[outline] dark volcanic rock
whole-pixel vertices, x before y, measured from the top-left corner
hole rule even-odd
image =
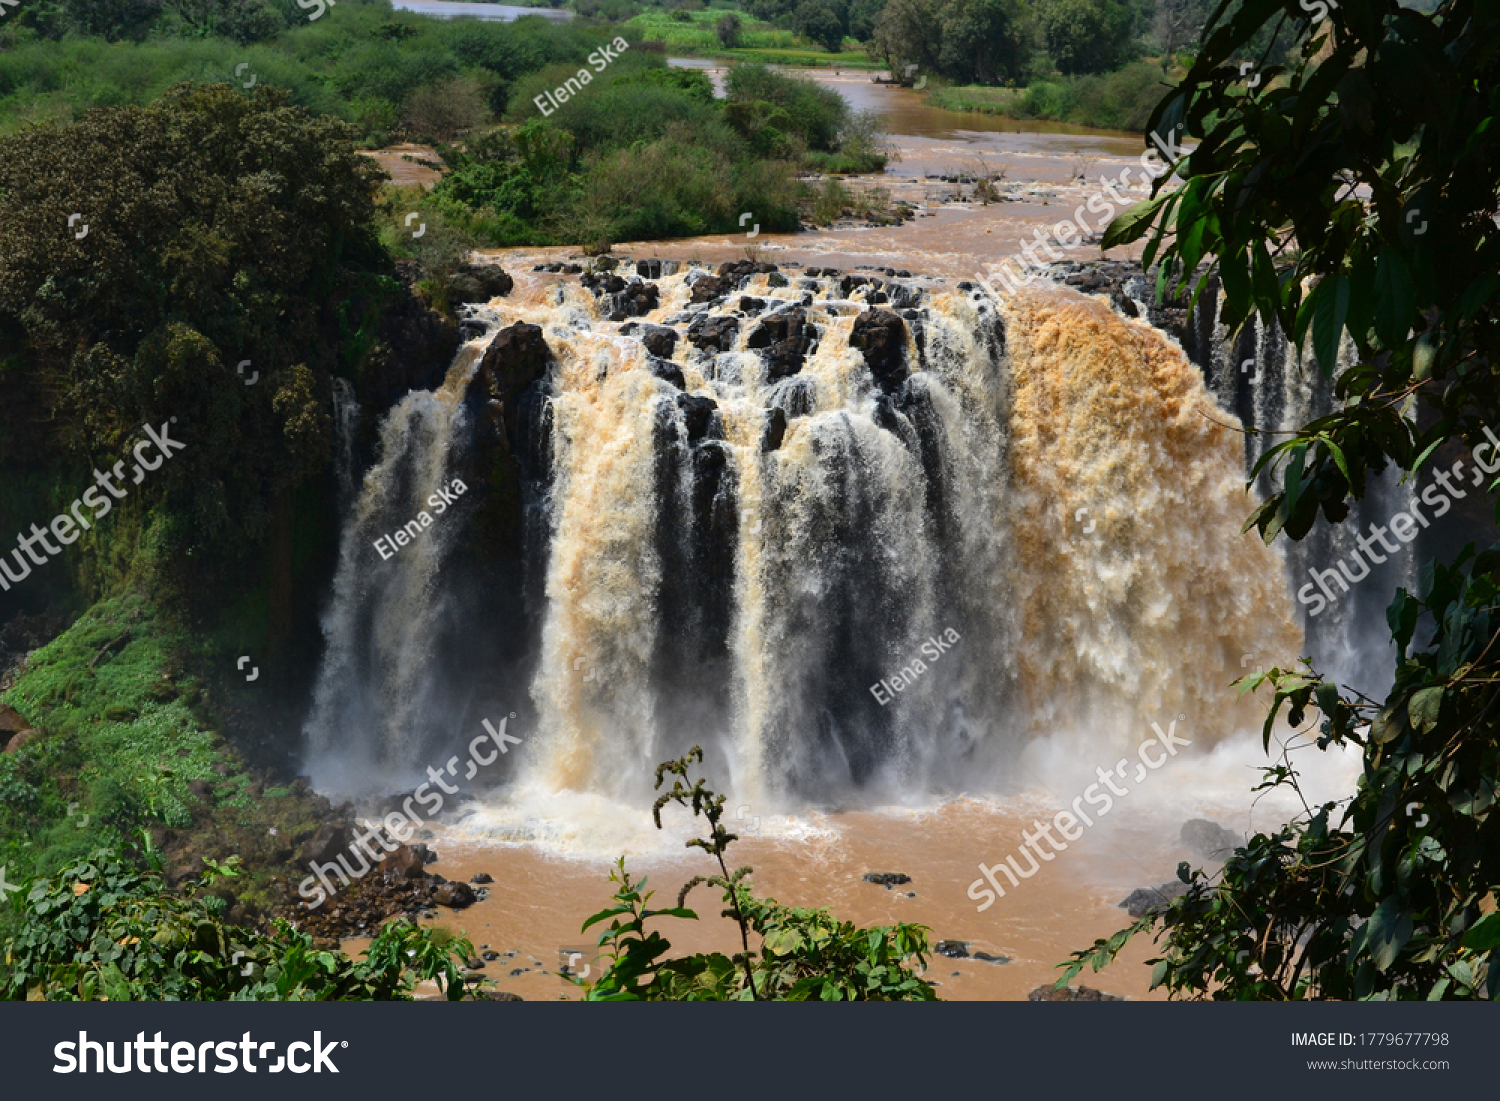
[[[658,259],[637,260],[636,271],[639,276],[645,279],[659,279],[662,275],[662,261]]]
[[[888,391],[895,389],[909,374],[906,362],[906,326],[901,317],[889,310],[873,309],[856,316],[849,340],[850,346],[860,350],[880,386]]]
[[[487,873],[481,872],[471,877],[470,883],[475,884],[492,884],[494,881],[493,877]]]
[[[432,892],[432,899],[439,904],[456,909],[460,909],[473,904],[476,900],[474,892],[467,884],[455,882],[449,882],[438,885]]]
[[[934,950],[940,955],[950,958],[969,958],[968,942],[950,941],[939,941],[936,945]]]
[[[667,382],[680,390],[685,390],[686,382],[681,370],[675,363],[652,356],[648,360],[648,368],[654,376]]]
[[[903,873],[869,872],[862,876],[864,881],[884,886],[888,889],[895,885],[905,884],[911,882],[911,877]]]
[[[507,441],[515,441],[522,403],[520,399],[526,390],[545,375],[552,357],[540,326],[519,322],[499,331],[486,350],[479,368],[470,384],[466,399],[498,403],[497,413],[505,425]]]
[[[425,876],[423,856],[415,847],[401,845],[382,860],[377,870],[388,876],[410,879],[417,879]]]
[[[597,295],[604,294],[615,294],[625,290],[626,286],[625,280],[618,276],[611,273],[604,274],[586,274],[579,282]]]
[[[678,402],[683,414],[690,442],[708,438],[712,425],[713,417],[718,408],[717,404],[711,397],[683,394],[678,396]]]
[[[1192,819],[1183,824],[1180,834],[1180,839],[1184,846],[1204,857],[1224,861],[1238,847],[1244,844],[1244,839],[1233,831],[1206,819]]]
[[[643,331],[640,338],[646,349],[651,355],[670,360],[674,351],[678,338],[678,334],[674,329],[663,326],[648,326]]]
[[[696,281],[692,286],[691,303],[711,303],[721,298],[732,290],[736,284],[736,280],[710,276],[706,276]]]
[[[699,348],[706,351],[723,352],[732,350],[739,331],[739,320],[731,316],[711,316],[698,319],[689,329],[687,335],[689,341]]]
[[[781,408],[772,408],[766,412],[764,429],[762,437],[761,448],[762,452],[768,452],[778,450],[784,440],[788,422],[786,414]]]
[[[325,863],[335,861],[339,854],[348,852],[352,841],[352,834],[347,826],[334,823],[322,823],[312,837],[302,844],[298,854],[298,864]]]
[[[631,282],[623,291],[613,295],[611,319],[618,320],[624,317],[637,317],[646,315],[659,307],[660,301],[659,288],[652,282]]]
[[[1028,994],[1027,1000],[1034,1002],[1073,1001],[1126,1001],[1124,997],[1105,993],[1083,985],[1076,987],[1067,987],[1059,991],[1049,984],[1037,988]]]
[[[378,341],[357,387],[358,402],[367,409],[384,412],[411,390],[430,390],[439,385],[461,341],[457,325],[441,314],[428,308],[415,289],[425,274],[416,261],[397,261],[396,273],[403,286],[400,294],[381,311],[377,333]]]
[[[1165,906],[1174,899],[1186,893],[1187,885],[1178,880],[1163,884],[1156,888],[1138,888],[1118,904],[1120,908],[1125,908],[1132,918],[1138,919],[1153,909]]]
[[[486,302],[494,298],[508,295],[513,287],[513,278],[498,266],[465,264],[448,280],[447,293],[450,305]]]
[[[744,260],[732,261],[721,264],[718,271],[719,277],[729,277],[742,278],[746,276],[757,274],[770,274],[778,271],[778,266],[767,262],[757,262],[746,259]]]
[[[807,356],[816,345],[819,334],[814,326],[807,324],[802,306],[793,306],[767,316],[750,332],[746,342],[746,347],[761,351],[766,363],[768,383],[799,373]]]
[[[979,961],[993,963],[998,965],[1013,962],[1011,957],[993,955],[982,951],[978,951],[973,954],[973,958]]]

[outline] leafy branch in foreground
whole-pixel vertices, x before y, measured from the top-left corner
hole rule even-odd
[[[681,890],[676,908],[651,911],[647,879],[632,880],[622,856],[610,878],[616,885],[614,905],[588,918],[582,929],[609,921],[596,942],[609,951],[609,964],[597,983],[590,985],[575,976],[567,976],[592,1001],[647,1000],[936,1000],[935,989],[907,965],[925,970],[929,948],[926,927],[904,923],[889,927],[861,928],[833,917],[826,911],[791,907],[755,896],[745,881],[752,869],[744,867],[730,873],[722,854],[737,837],[721,824],[725,798],[689,776],[691,764],[702,761],[702,749],[696,747],[686,756],[657,767],[657,788],[671,774],[674,786],[653,806],[653,820],[661,829],[661,810],[673,801],[706,818],[710,836],[689,840],[688,847],[700,848],[716,857],[721,875],[693,878]],[[683,905],[689,892],[702,883],[724,890],[725,915],[738,923],[743,951],[730,958],[719,952],[667,959],[671,943],[645,923],[656,916],[697,920],[697,914]],[[761,938],[759,954],[751,949],[750,933]]]
[[[1399,589],[1387,612],[1402,660],[1386,703],[1347,699],[1314,673],[1273,670],[1244,679],[1245,691],[1269,683],[1277,694],[1266,733],[1285,702],[1294,726],[1318,712],[1318,748],[1349,743],[1363,752],[1364,766],[1357,792],[1347,804],[1324,803],[1272,834],[1259,834],[1232,855],[1216,878],[1179,866],[1188,893],[1113,937],[1072,955],[1063,982],[1090,964],[1096,971],[1110,962],[1129,939],[1159,924],[1166,951],[1155,963],[1152,983],[1178,995],[1224,999],[1493,999],[1500,990],[1500,915],[1492,912],[1495,889],[1500,880],[1500,815],[1494,814],[1500,779],[1495,653],[1500,644],[1500,548],[1474,555],[1470,545],[1452,566],[1427,565],[1417,597]],[[1302,795],[1290,765],[1267,767],[1260,791],[1286,786]],[[1413,634],[1422,617],[1429,617],[1436,631],[1428,650],[1408,656]]]

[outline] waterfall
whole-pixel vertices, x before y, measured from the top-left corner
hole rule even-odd
[[[386,416],[380,428],[379,459],[367,473],[354,508],[345,521],[332,596],[323,620],[325,653],[305,731],[308,773],[320,791],[336,794],[360,794],[416,780],[423,775],[424,753],[451,725],[450,691],[437,661],[439,635],[452,610],[440,573],[462,517],[436,515],[430,497],[449,481],[449,469],[465,439],[462,397],[484,348],[473,341],[461,349],[437,392],[412,391]],[[394,542],[397,531],[409,545]]]
[[[1068,291],[1040,291],[1006,302],[914,281],[810,272],[801,277],[742,262],[714,274],[697,266],[653,279],[612,275],[535,289],[491,305],[500,325],[539,325],[549,362],[522,394],[490,398],[488,422],[508,424],[503,450],[517,464],[531,622],[483,622],[458,601],[447,550],[466,518],[446,516],[388,562],[373,555],[371,540],[406,523],[467,454],[494,447],[464,405],[484,348],[466,345],[437,394],[411,394],[385,418],[380,453],[348,522],[325,630],[328,648],[308,729],[311,773],[321,790],[389,789],[415,779],[461,737],[462,702],[495,681],[495,669],[433,661],[444,633],[533,638],[525,749],[509,800],[583,798],[635,802],[651,790],[655,764],[703,744],[712,770],[758,808],[922,800],[935,794],[1007,790],[1019,784],[1017,755],[1039,735],[1087,746],[1130,746],[1151,735],[1151,723],[1183,722],[1203,746],[1259,727],[1261,708],[1228,688],[1248,663],[1291,665],[1301,647],[1280,553],[1238,530],[1255,502],[1245,488],[1241,439],[1188,357],[1163,333]]]
[[[335,441],[335,457],[339,488],[339,499],[342,507],[346,507],[352,502],[354,494],[354,442],[360,416],[360,408],[352,385],[347,379],[335,378],[333,382],[333,394]]]
[[[1236,415],[1245,427],[1245,468],[1248,473],[1267,450],[1299,428],[1336,410],[1332,382],[1320,372],[1314,360],[1290,344],[1276,325],[1268,327],[1256,316],[1234,342],[1214,315],[1214,306],[1209,304],[1200,323],[1206,331],[1200,358],[1209,385],[1224,410]],[[1402,544],[1344,594],[1330,584],[1335,599],[1313,616],[1304,602],[1295,605],[1308,652],[1320,673],[1375,698],[1383,697],[1394,675],[1394,653],[1383,611],[1399,586],[1415,590],[1418,544]],[[1288,591],[1305,591],[1314,570],[1321,572],[1356,563],[1357,538],[1411,507],[1416,485],[1393,468],[1368,477],[1365,497],[1351,503],[1348,516],[1339,524],[1331,524],[1320,514],[1311,531],[1300,541],[1276,538],[1286,557]],[[1343,341],[1335,374],[1352,367],[1357,359],[1351,342]],[[1271,492],[1271,475],[1263,470],[1256,483],[1262,495]],[[1203,301],[1214,303],[1214,295],[1206,294]]]

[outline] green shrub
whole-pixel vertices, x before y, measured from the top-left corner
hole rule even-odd
[[[622,856],[610,878],[617,886],[614,905],[587,919],[582,930],[609,922],[597,940],[607,951],[608,966],[594,985],[569,976],[590,1001],[659,1000],[721,1001],[725,1000],[936,1001],[935,989],[907,967],[910,960],[925,969],[929,948],[926,927],[908,923],[864,929],[832,917],[827,911],[794,908],[754,896],[745,881],[752,869],[743,867],[730,874],[723,854],[737,837],[722,826],[725,797],[710,790],[701,777],[688,786],[690,765],[703,759],[700,747],[683,758],[657,766],[656,785],[659,790],[667,776],[673,776],[673,788],[658,798],[652,812],[659,829],[662,809],[673,801],[707,820],[708,837],[689,840],[688,847],[702,849],[715,859],[721,874],[695,877],[682,888],[675,908],[651,910],[647,880],[632,881]],[[738,923],[743,951],[730,957],[717,952],[670,959],[670,942],[645,923],[654,918],[698,919],[685,905],[688,894],[700,884],[719,888],[728,907],[723,914]],[[752,932],[761,940],[758,953],[749,946]]]
[[[0,970],[0,998],[11,1000],[109,1001],[172,1000],[409,1000],[417,980],[432,979],[455,1001],[463,995],[462,962],[474,953],[468,941],[456,938],[442,944],[404,920],[387,923],[365,952],[363,962],[315,947],[310,936],[279,920],[269,934],[226,925],[221,917],[225,901],[211,892],[221,878],[238,876],[237,858],[210,867],[184,898],[168,894],[159,875],[140,872],[107,848],[65,868],[50,880],[39,879],[11,902],[21,921],[19,931],[7,940]]]

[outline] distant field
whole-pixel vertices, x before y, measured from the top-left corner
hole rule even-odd
[[[885,67],[870,60],[853,39],[847,40],[845,51],[834,54],[811,44],[791,31],[777,28],[741,12],[742,28],[738,48],[726,49],[719,43],[714,27],[725,11],[721,9],[690,12],[692,22],[673,20],[666,11],[645,12],[629,20],[625,26],[648,40],[662,41],[667,51],[686,55],[733,59],[788,66],[876,69]]]
[[[692,22],[675,21],[664,11],[644,12],[625,23],[626,28],[636,30],[646,39],[663,41],[669,50],[688,50],[700,52],[724,52],[713,30],[719,18],[726,14],[723,10],[712,9],[688,13],[693,17]],[[742,28],[740,38],[742,49],[773,48],[794,51],[799,45],[799,39],[793,32],[776,28],[769,24],[758,21],[740,12]],[[820,49],[807,52],[829,56]]]

